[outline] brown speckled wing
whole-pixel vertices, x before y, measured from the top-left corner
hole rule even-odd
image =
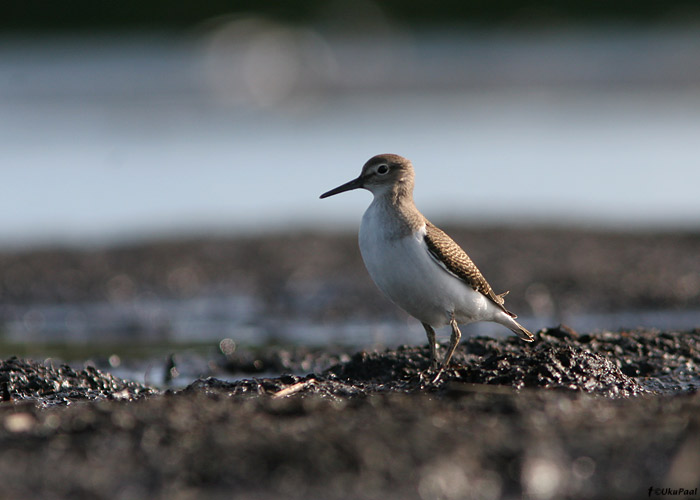
[[[462,248],[458,245],[444,232],[426,220],[426,234],[424,238],[429,251],[436,260],[450,272],[467,283],[475,290],[485,295],[498,305],[507,313],[515,318],[516,316],[504,307],[504,297],[508,292],[501,294],[496,294],[473,262]]]

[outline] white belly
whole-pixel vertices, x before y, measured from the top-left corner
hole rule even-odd
[[[400,237],[392,237],[386,229],[385,214],[371,205],[363,217],[359,235],[359,245],[364,262],[374,282],[392,301],[411,315],[423,322],[438,327],[448,323],[453,314],[458,322],[463,323],[486,320],[492,320],[498,309],[493,303],[482,294],[473,290],[470,286],[438,265],[431,256],[424,241],[425,227],[415,233]]]

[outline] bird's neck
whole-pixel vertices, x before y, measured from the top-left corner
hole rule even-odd
[[[405,236],[414,233],[425,225],[425,217],[418,211],[413,199],[413,185],[409,183],[403,183],[399,182],[384,191],[375,193],[373,204],[378,212],[380,212],[392,222],[391,226],[395,229],[396,236]]]

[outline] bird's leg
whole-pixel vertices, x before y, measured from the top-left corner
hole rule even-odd
[[[437,370],[438,366],[437,356],[437,352],[436,335],[434,329],[430,325],[426,323],[422,323],[427,335],[430,352],[431,370]]]
[[[450,325],[452,329],[452,333],[450,339],[450,343],[442,365],[443,370],[447,368],[457,346],[461,338],[461,332],[458,327],[456,320],[453,313],[451,318]]]
[[[461,333],[459,329],[453,313],[450,321],[450,325],[452,329],[452,333],[450,339],[450,343],[443,362],[440,368],[438,373],[433,381],[433,383],[437,382],[441,375],[443,371],[447,368],[457,346],[461,338]]]

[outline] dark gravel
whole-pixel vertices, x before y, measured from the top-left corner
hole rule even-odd
[[[320,373],[224,382],[214,379],[200,380],[180,391],[157,392],[88,368],[81,372],[11,358],[1,363],[0,444],[0,498],[154,499],[227,498],[447,498],[648,498],[649,488],[675,487],[691,490],[700,484],[700,403],[697,365],[700,361],[700,332],[627,332],[580,335],[563,327],[539,332],[534,346],[516,340],[470,339],[462,343],[449,370],[433,385],[424,373],[428,366],[427,347],[403,347],[394,351],[358,353]]]

